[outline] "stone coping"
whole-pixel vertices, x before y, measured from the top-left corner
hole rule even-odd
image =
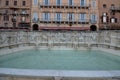
[[[109,78],[114,77],[119,77],[120,75],[120,70],[114,70],[106,71],[96,70],[94,71],[90,70],[92,71],[88,70],[90,71],[84,70],[77,70],[79,71],[75,70],[76,71],[72,70],[41,70],[27,69],[19,69],[5,68],[0,68],[0,75],[3,76],[18,76],[33,77],[81,77],[96,78],[107,78],[111,77]]]
[[[105,77],[115,77],[120,76],[120,70],[113,70],[105,71],[97,70],[99,71],[95,70],[96,71],[92,70],[94,71],[87,70],[89,71],[85,70],[79,70],[81,71],[77,70],[79,71],[75,70],[76,71],[70,70],[42,70],[26,69],[22,69],[6,68],[0,68],[0,76],[2,75],[6,75],[10,76],[8,75],[12,76],[10,75],[15,76],[29,76],[38,77],[36,76],[41,77],[52,77],[56,76],[61,77],[102,77],[100,78]],[[0,54],[2,55],[9,54],[15,52],[24,50],[35,49],[34,47],[23,47],[19,48],[21,47],[12,49],[4,50],[0,50]],[[99,50],[111,53],[117,55],[119,55],[120,57],[120,50],[107,49],[103,48],[92,48],[92,50]],[[63,48],[55,48],[51,50],[74,50],[70,48],[66,48],[62,47]],[[41,48],[38,49],[48,49],[45,47]],[[82,49],[78,49],[81,50],[87,50],[83,48],[80,48]]]
[[[120,50],[109,49],[105,48],[95,47],[90,48],[92,49],[85,48],[83,47],[76,49],[71,48],[62,46],[63,47],[57,47],[49,49],[48,47],[41,47],[37,48],[34,46],[28,46],[24,47],[20,47],[11,49],[6,48],[8,49],[4,48],[6,49],[0,49],[0,55],[3,55],[13,53],[20,51],[27,50],[35,49],[40,50],[47,50],[45,49],[50,50],[98,50],[110,53],[116,55],[120,56]]]

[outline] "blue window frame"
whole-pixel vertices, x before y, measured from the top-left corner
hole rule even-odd
[[[49,5],[50,1],[49,3],[49,0],[43,0],[44,5],[47,5],[45,6]]]
[[[86,6],[86,0],[80,0],[80,6]]]
[[[91,14],[90,18],[90,22],[93,23],[97,22],[97,15],[95,14]]]
[[[68,0],[68,4],[69,6],[74,5],[73,2],[74,4],[74,0]]]
[[[35,12],[33,14],[33,19],[34,21],[38,21],[38,14],[39,13]]]
[[[49,21],[50,19],[50,13],[45,12],[44,14],[43,12],[43,20],[45,21]]]
[[[79,18],[80,22],[86,22],[86,13],[80,13],[80,14]]]
[[[34,0],[34,2],[33,2],[35,6],[38,5],[38,0]]]
[[[74,21],[74,13],[68,13],[68,21]]]
[[[56,0],[56,5],[59,6],[61,5],[62,1],[63,0]]]
[[[61,21],[62,19],[62,13],[58,12],[56,14],[56,19],[54,20],[58,21]]]

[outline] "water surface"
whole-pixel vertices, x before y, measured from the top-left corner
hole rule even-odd
[[[81,50],[82,51],[68,50],[25,50],[27,51],[23,51],[11,54],[0,56],[0,68],[10,68],[27,69],[31,69],[48,70],[120,70],[120,56],[118,56],[108,53],[101,51],[94,51],[96,50],[91,51],[87,51]]]

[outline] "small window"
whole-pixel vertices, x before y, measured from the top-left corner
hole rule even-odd
[[[9,15],[5,15],[3,18],[4,21],[9,21]]]
[[[0,0],[0,4],[1,4],[1,0]]]
[[[16,6],[17,5],[17,1],[14,1],[14,5]]]
[[[6,6],[9,5],[9,1],[6,1],[5,4]]]
[[[22,5],[25,6],[26,6],[26,1],[23,1]]]
[[[26,10],[21,10],[23,11],[20,13],[25,14],[27,13]]]
[[[111,4],[111,6],[116,6],[113,4]]]
[[[107,5],[105,4],[103,4],[103,8],[107,8]]]
[[[115,18],[111,18],[110,22],[113,23],[115,23]]]
[[[115,7],[115,5],[113,4],[111,4],[111,8],[114,9]]]

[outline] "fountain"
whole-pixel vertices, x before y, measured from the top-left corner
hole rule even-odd
[[[20,47],[29,46],[34,46],[36,50],[37,49],[41,47],[42,49],[42,47],[50,49],[57,48],[65,49],[66,48],[72,48],[76,50],[78,50],[83,47],[84,48],[88,49],[88,50],[92,49],[92,45],[94,48],[95,46],[98,47],[110,48],[115,49],[113,48],[118,49],[119,49],[120,45],[120,38],[118,36],[119,32],[113,32],[115,31],[110,32],[106,31],[100,32],[59,32],[61,31],[55,32],[46,32],[42,31],[40,32],[1,32],[0,37],[0,45],[1,47],[8,46],[15,45]],[[27,45],[28,44],[30,45]]]

